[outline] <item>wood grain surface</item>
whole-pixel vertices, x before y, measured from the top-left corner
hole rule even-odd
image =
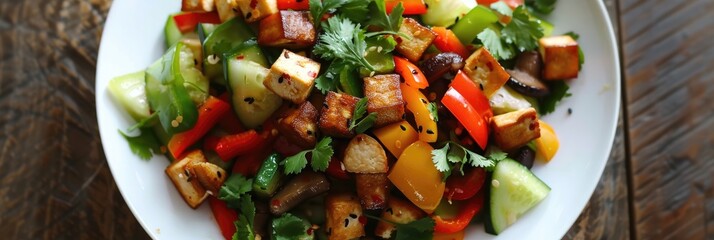
[[[111,0],[2,0],[0,7],[0,239],[145,239],[149,238],[131,213],[117,189],[105,160],[98,134],[95,114],[94,83],[97,52],[103,24],[111,4]],[[593,196],[577,221],[563,239],[714,239],[714,91],[714,74],[710,71],[714,66],[714,0],[675,1],[667,0],[604,0],[620,37],[623,72],[623,112],[609,161]]]

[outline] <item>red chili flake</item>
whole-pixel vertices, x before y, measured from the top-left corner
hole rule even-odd
[[[317,77],[317,73],[313,72],[314,71],[310,71],[308,72],[308,76],[309,76],[313,78]]]
[[[276,199],[274,199],[271,201],[271,205],[274,207],[279,207],[280,205],[280,200]]]
[[[235,59],[241,60],[245,58],[245,56],[243,55],[239,55],[235,57],[237,58]]]
[[[493,71],[493,66],[491,62],[487,62],[486,64],[489,69],[489,71]]]
[[[254,9],[257,7],[257,0],[251,0],[250,5],[251,8]]]
[[[307,235],[312,235],[313,231],[313,229],[312,228],[308,228],[306,231]]]
[[[398,44],[400,44],[402,42],[402,38],[400,37],[398,37],[395,39]]]
[[[282,78],[285,80],[290,80],[291,77],[289,77],[291,76],[285,73],[283,75],[282,73]]]
[[[365,225],[366,225],[367,221],[367,218],[365,216],[361,215],[362,216],[359,216],[358,220],[360,224]]]
[[[379,195],[372,195],[371,197],[373,202],[377,205],[381,205],[384,201]],[[404,127],[402,126],[400,125],[400,127]]]

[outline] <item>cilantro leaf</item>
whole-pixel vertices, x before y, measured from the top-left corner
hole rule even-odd
[[[427,104],[427,108],[430,114],[430,118],[434,121],[437,122],[439,121],[438,114],[438,108],[436,103],[435,102],[431,102]]]
[[[318,171],[325,171],[331,159],[334,152],[333,148],[331,147],[332,139],[329,137],[325,137],[319,141],[316,145],[314,149],[306,150],[300,152],[295,155],[285,158],[280,164],[285,166],[284,172],[287,174],[295,174],[299,173],[306,167],[307,163],[307,154],[311,152],[311,165],[313,170]]]
[[[481,168],[490,167],[496,164],[491,160],[476,153],[469,151],[465,151],[469,159],[471,166],[476,167],[483,167]]]
[[[365,132],[374,125],[375,122],[377,117],[377,113],[373,113],[375,112],[369,114],[357,123],[355,127],[355,132],[359,134]]]
[[[285,170],[284,170],[286,174],[296,174],[302,171],[305,167],[307,165],[307,161],[306,154],[310,152],[310,150],[304,150],[295,155],[288,157],[287,157],[280,163],[285,165]]]
[[[349,20],[338,15],[330,18],[323,25],[324,32],[320,36],[319,41],[313,49],[313,53],[326,60],[341,60],[347,63],[369,69],[371,71],[376,70],[364,57],[366,50],[366,46],[364,33],[359,24],[354,24]]]
[[[273,219],[272,224],[272,233],[273,237],[277,240],[300,239],[305,239],[307,234],[307,229],[311,227],[306,221],[300,218],[289,213],[284,213],[281,217]]]
[[[514,57],[513,50],[508,46],[502,43],[501,37],[493,30],[489,28],[487,28],[477,35],[477,38],[482,42],[484,46],[496,59],[503,60],[510,59]]]
[[[507,44],[513,44],[521,52],[535,49],[538,45],[538,41],[543,35],[543,31],[538,19],[531,19],[527,11],[523,6],[519,6],[513,11],[511,23],[509,23],[502,29],[501,34]]]
[[[558,102],[562,101],[564,98],[572,96],[572,94],[568,92],[569,87],[565,81],[553,81],[549,85],[551,92],[550,94],[543,98],[539,99],[539,106],[538,110],[541,115],[545,115],[553,112]]]
[[[431,153],[432,157],[432,161],[437,169],[444,174],[442,181],[445,181],[452,173],[454,168],[458,166],[462,175],[464,174],[463,167],[468,164],[473,167],[477,167],[484,168],[488,171],[492,171],[497,162],[508,157],[504,152],[492,152],[487,158],[477,153],[473,152],[453,141],[447,141],[442,148],[433,149]]]
[[[231,239],[235,240],[252,240],[255,238],[255,234],[253,228],[254,221],[256,209],[255,206],[250,197],[245,197],[241,199],[240,205],[240,209],[241,213],[238,220],[234,222],[236,229],[236,231]]]
[[[449,160],[447,156],[449,152],[449,143],[447,143],[443,147],[439,149],[435,149],[431,152],[432,156],[432,160],[435,165],[436,168],[441,172],[445,172],[449,171],[451,167],[449,165]]]
[[[356,103],[352,118],[350,122],[349,131],[354,129],[356,133],[363,133],[373,125],[377,117],[376,113],[371,113],[367,115],[367,116],[363,118],[364,114],[366,114],[367,110],[367,104],[368,98],[362,98]]]
[[[372,0],[350,0],[339,8],[340,13],[345,17],[356,23],[362,23],[366,21],[369,16],[369,12],[368,7]]]
[[[236,209],[240,207],[241,202],[238,200],[241,200],[241,196],[251,191],[253,179],[247,179],[243,176],[237,173],[234,173],[227,179],[221,187],[219,191],[218,198],[221,200],[225,201],[228,207]]]
[[[315,79],[315,86],[322,94],[326,94],[329,91],[335,91],[337,88],[337,84],[335,80],[338,76],[341,68],[336,67],[336,64],[332,63],[324,73]]]
[[[382,28],[382,30],[387,31],[398,32],[402,21],[402,13],[404,12],[404,8],[400,2],[393,8],[391,13],[387,15],[385,0],[375,0],[369,5],[369,9],[372,14],[372,18],[368,22],[368,24]]]
[[[555,5],[557,1],[558,0],[526,0],[525,4],[529,7],[533,9],[535,11],[542,14],[549,14],[555,9]]]
[[[309,0],[309,12],[312,17],[315,28],[319,27],[323,15],[345,4],[349,0],[323,0],[325,1],[317,0]]]
[[[433,238],[433,233],[435,224],[434,220],[430,217],[426,217],[404,224],[395,224],[396,230],[395,240],[424,240]]]
[[[151,132],[150,128],[143,128],[138,136],[129,136],[120,130],[119,132],[125,139],[127,141],[132,152],[140,158],[144,160],[149,160],[153,155],[161,152],[159,142],[155,135]]]

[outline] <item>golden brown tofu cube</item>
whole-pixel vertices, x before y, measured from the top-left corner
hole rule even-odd
[[[329,91],[323,103],[319,121],[320,132],[328,136],[349,138],[353,136],[354,132],[349,130],[349,123],[351,120],[355,106],[359,99],[348,94],[343,94]]]
[[[215,6],[214,1],[212,0],[182,0],[182,4],[181,11],[186,12],[210,12],[214,10]]]
[[[393,222],[405,224],[419,219],[427,215],[423,211],[408,201],[393,197],[388,199],[387,207],[382,211],[381,218]],[[387,239],[391,238],[396,229],[393,224],[383,221],[379,221],[375,229],[375,235]]]
[[[396,122],[401,121],[405,112],[404,107],[404,103],[400,87],[400,76],[396,74],[388,74],[386,75],[379,75],[364,78],[364,89],[365,97],[368,98],[368,102],[367,106],[368,113],[377,113],[377,117],[375,123],[375,128]]]
[[[237,15],[239,10],[238,11],[237,1],[235,0],[215,0],[215,4],[219,17],[222,22],[225,22],[233,18]]]
[[[326,232],[329,239],[339,240],[359,238],[365,235],[363,222],[366,222],[366,217],[362,215],[362,209],[356,196],[348,193],[334,193],[328,195],[325,200],[326,218]]]
[[[360,202],[363,208],[368,210],[383,209],[386,205],[390,184],[389,180],[386,173],[377,173],[375,174],[355,174],[355,180],[357,195],[359,196]]]
[[[193,208],[197,208],[206,198],[208,195],[205,189],[196,178],[192,176],[189,166],[195,164],[208,161],[200,150],[195,150],[186,154],[184,158],[175,161],[166,168],[165,172],[171,180],[178,191],[188,205]]]
[[[540,137],[540,130],[536,110],[533,108],[527,108],[516,111],[494,116],[491,121],[491,127],[493,130],[494,141],[498,147],[505,151],[509,151],[522,146],[535,139]]]
[[[430,29],[421,25],[415,20],[411,18],[404,18],[398,32],[404,34],[410,38],[396,36],[397,45],[396,47],[396,51],[403,55],[412,62],[416,62],[420,60],[422,55],[436,37],[436,34]]]
[[[265,46],[289,48],[295,49],[308,47],[314,45],[316,40],[316,33],[313,24],[307,11],[288,11],[284,10],[269,16],[260,21],[260,25],[258,35],[258,44]]]
[[[351,140],[345,150],[343,162],[346,172],[359,173],[387,173],[388,169],[388,160],[385,151],[379,142],[373,138],[365,134],[359,134]]]
[[[482,86],[482,90],[487,97],[489,97],[505,84],[508,80],[510,76],[494,57],[490,53],[486,48],[481,47],[470,56],[466,61],[463,70],[470,78],[473,81],[478,85]]]
[[[543,75],[543,79],[548,80],[561,80],[575,78],[578,76],[579,68],[579,62],[578,43],[571,37],[567,35],[561,36],[554,36],[542,38],[539,41],[539,50],[543,59],[544,64]]]
[[[303,103],[309,96],[317,76],[320,70],[320,63],[306,57],[297,54],[287,50],[283,50],[278,59],[272,65],[268,74],[263,82],[266,87],[281,97],[297,104]]]
[[[188,163],[187,168],[191,176],[195,177],[201,185],[205,189],[212,195],[216,196],[219,192],[220,188],[223,184],[227,177],[226,171],[220,167],[212,163],[208,162],[195,162]]]
[[[315,107],[309,102],[305,102],[296,109],[289,110],[284,116],[278,119],[277,126],[278,131],[290,141],[295,144],[306,148],[314,146],[317,138],[317,127],[318,113]]]
[[[242,13],[246,22],[250,23],[259,21],[264,18],[270,15],[274,14],[278,12],[277,4],[277,0],[235,0],[239,9]]]

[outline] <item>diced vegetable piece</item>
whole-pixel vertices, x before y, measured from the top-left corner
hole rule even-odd
[[[491,125],[493,132],[494,141],[499,148],[505,151],[513,150],[524,145],[540,136],[540,129],[536,111],[532,108],[528,108],[492,117]]]
[[[238,215],[236,211],[227,207],[227,205],[224,201],[220,200],[215,197],[211,196],[209,200],[210,207],[214,217],[225,240],[232,239],[232,236],[236,233],[236,228],[234,222],[238,220]]]
[[[338,159],[334,158],[334,155],[333,157],[329,163],[328,167],[325,171],[325,173],[329,176],[339,180],[350,180],[351,178],[350,174],[345,171],[343,162]]]
[[[488,142],[488,137],[489,133],[488,124],[485,119],[468,101],[464,96],[452,87],[450,87],[445,94],[441,101],[441,102],[457,119],[464,127],[472,138],[476,141],[481,149],[485,149],[486,145]]]
[[[256,148],[251,152],[245,155],[237,157],[234,164],[233,163],[232,173],[238,173],[246,177],[251,177],[256,175],[263,162],[272,152],[271,145],[264,144],[262,147]]]
[[[226,22],[234,18],[238,14],[237,11],[237,0],[213,0],[215,1],[216,9],[222,22]]]
[[[390,172],[388,176],[390,180],[410,201],[423,210],[428,213],[432,213],[442,199],[445,184],[442,180],[443,176],[436,168],[431,158],[431,153],[433,149],[428,143],[421,141],[416,141],[404,150]]]
[[[146,92],[145,88],[146,84],[145,79],[145,71],[140,71],[138,72],[132,73],[113,78],[108,84],[108,90],[112,96],[135,121],[139,121],[150,116],[149,107],[146,96]]]
[[[200,40],[196,38],[184,38],[180,40],[184,45],[190,49],[193,54],[194,66],[200,73],[202,71],[203,57],[203,52],[202,45]]]
[[[409,38],[396,36],[397,45],[395,50],[413,62],[418,62],[421,58],[422,55],[436,37],[436,34],[428,28],[421,25],[415,20],[411,18],[404,18],[398,32],[404,34]]]
[[[550,125],[540,120],[539,119],[538,123],[540,127],[540,138],[535,139],[536,153],[536,157],[545,161],[548,162],[554,157],[557,152],[559,148],[559,141],[556,134],[554,130]]]
[[[166,46],[167,48],[172,46],[177,42],[184,36],[174,20],[174,16],[181,14],[182,13],[177,13],[175,14],[169,15],[165,23],[164,30],[164,34]]]
[[[195,57],[194,52],[190,45],[186,45],[187,41],[182,41],[177,45],[178,59],[178,68],[180,69],[181,77],[184,82],[184,86],[195,106],[199,106],[204,103],[208,96],[209,82],[199,69],[195,62]],[[188,43],[192,43],[189,40]]]
[[[293,103],[300,104],[307,99],[314,85],[314,81],[320,70],[320,64],[309,58],[299,55],[287,50],[283,50],[278,59],[273,64],[270,69],[268,76],[264,79],[263,84],[269,89],[285,99],[292,101]]]
[[[357,197],[348,193],[334,193],[328,195],[325,202],[326,216],[326,231],[329,239],[333,240],[352,239],[361,237],[365,235],[364,226],[366,223],[366,217],[362,215],[362,209],[358,200]]]
[[[259,21],[264,18],[270,15],[278,12],[277,4],[277,0],[237,0],[237,6],[241,11],[246,21],[250,23]]]
[[[172,16],[177,28],[184,34],[190,33],[194,31],[199,23],[203,23],[220,24],[221,22],[219,17],[216,12],[186,12],[173,15]]]
[[[418,89],[410,87],[405,84],[401,84],[401,88],[403,96],[407,104],[406,105],[407,109],[414,114],[415,119],[417,126],[417,132],[419,135],[419,140],[426,142],[436,142],[438,135],[438,131],[437,124],[427,106],[429,102],[424,94],[419,91]]]
[[[314,45],[316,40],[316,32],[308,12],[302,11],[282,10],[261,20],[258,35],[258,44],[265,46],[291,48],[295,49],[308,47]]]
[[[373,131],[374,134],[385,147],[390,151],[393,156],[398,157],[400,156],[404,149],[413,143],[419,140],[419,135],[415,129],[406,121],[403,121],[395,123],[380,128]]]
[[[191,177],[195,177],[201,185],[207,190],[209,194],[213,195],[217,195],[221,187],[227,178],[227,174],[225,170],[218,166],[214,164],[207,162],[190,162],[186,167]]]
[[[479,86],[472,81],[466,74],[461,71],[459,71],[456,75],[452,81],[450,86],[460,93],[469,103],[483,118],[486,123],[489,123],[491,118],[494,114],[491,108],[489,100],[479,88]]]
[[[397,43],[392,36],[378,36],[365,39],[365,43],[367,44],[366,53],[364,57],[367,62],[373,66],[375,70],[373,72],[363,67],[359,68],[360,75],[364,77],[376,74],[381,74],[392,73],[395,68],[392,51],[396,48]],[[341,78],[345,78],[342,75]]]
[[[187,131],[175,134],[170,139],[167,147],[173,157],[176,158],[180,157],[186,149],[200,140],[210,130],[215,126],[218,121],[230,111],[230,105],[227,103],[215,97],[209,97],[205,103],[199,108],[199,115],[195,126]]]
[[[452,31],[443,27],[433,27],[432,30],[436,33],[437,37],[435,39],[433,43],[438,50],[442,52],[452,52],[457,54],[463,58],[468,58],[470,53],[464,45],[460,41]]]
[[[455,173],[451,175],[447,178],[444,195],[448,200],[465,200],[473,197],[480,190],[484,183],[486,179],[486,172],[484,168],[470,168],[464,170],[464,174],[459,173]]]
[[[392,10],[397,4],[402,3],[404,10],[403,15],[412,15],[423,14],[427,13],[427,7],[424,0],[385,0],[385,5],[387,13],[390,14]]]
[[[250,130],[245,132],[231,135],[226,135],[219,138],[214,148],[214,150],[222,160],[226,161],[230,161],[236,156],[248,154],[264,144],[265,140],[254,130]]]
[[[364,89],[365,97],[368,98],[368,102],[367,107],[368,113],[377,113],[377,118],[374,125],[377,127],[402,120],[402,116],[404,113],[404,103],[399,85],[400,79],[399,75],[393,74],[389,74],[387,75],[379,75],[364,78]]]
[[[544,199],[551,192],[549,187],[525,167],[517,162],[510,159],[506,159],[498,162],[493,173],[493,179],[490,185],[490,211],[491,223],[496,234],[503,232],[506,228],[514,223],[517,219]]]
[[[457,231],[459,232],[451,233],[441,233],[435,232],[432,240],[463,240],[465,237],[465,231]]]
[[[223,66],[225,61],[221,61],[225,54],[230,54],[237,58],[252,61],[257,63],[264,67],[267,67],[267,62],[261,49],[256,45],[248,47],[237,52],[229,52],[232,50],[255,36],[255,35],[248,25],[244,22],[242,18],[234,18],[221,24],[207,37],[203,43],[204,64],[203,69],[206,76],[213,81],[222,84],[226,84],[225,79]],[[226,0],[216,0],[219,2]]]
[[[328,191],[330,187],[330,184],[327,178],[321,173],[317,173],[310,171],[303,171],[291,180],[277,193],[272,197],[269,203],[270,212],[275,215],[280,215],[288,211],[302,202],[306,200],[324,193]]]
[[[209,12],[213,11],[215,7],[214,0],[182,0],[182,2],[181,11],[186,12],[190,12],[194,11],[199,12]]]
[[[338,93],[330,91],[327,95],[323,104],[319,121],[319,126],[321,133],[327,136],[350,138],[354,135],[353,131],[349,130],[349,123],[352,117],[355,106],[359,99],[351,95]]]
[[[231,91],[231,99],[234,112],[245,127],[250,128],[256,128],[268,119],[282,104],[282,98],[271,91],[264,86],[263,81],[268,74],[269,70],[254,62],[246,60],[230,59],[227,64],[228,83]]]
[[[401,75],[405,81],[406,85],[420,89],[423,89],[429,86],[429,83],[424,75],[420,69],[414,64],[403,58],[395,56],[394,58],[395,68],[395,72]]]
[[[506,71],[484,46],[477,50],[467,59],[463,70],[469,77],[473,81],[477,84],[480,84],[485,95],[488,97],[492,96],[494,92],[503,86],[510,77]]]
[[[386,173],[374,173],[372,174],[355,174],[356,191],[361,203],[362,207],[369,210],[382,209],[386,206],[387,198],[390,184]]]
[[[171,180],[187,204],[191,207],[195,209],[205,200],[208,195],[203,187],[196,178],[191,178],[187,167],[189,164],[201,162],[207,162],[203,154],[200,150],[195,150],[190,152],[182,159],[175,161],[166,168],[165,172]]]
[[[543,79],[548,80],[561,80],[575,78],[578,76],[579,68],[579,62],[578,43],[571,37],[567,35],[560,36],[554,36],[541,38],[539,41],[539,50],[544,61]]]
[[[424,74],[427,78],[429,82],[432,82],[442,78],[445,74],[450,72],[455,73],[463,68],[464,64],[464,58],[455,53],[451,52],[444,52],[436,54],[432,57],[425,60],[420,64],[420,68]]]
[[[277,6],[279,10],[293,10],[297,11],[304,10],[309,10],[309,1],[305,0],[277,0]]]
[[[410,202],[396,197],[390,197],[385,208],[381,214],[381,218],[386,221],[379,221],[375,229],[375,235],[385,239],[391,239],[393,234],[396,230],[396,228],[393,224],[386,222],[389,221],[402,224],[406,224],[422,218],[426,215],[423,211]]]
[[[467,227],[476,214],[480,212],[484,203],[485,195],[481,191],[479,194],[463,201],[442,201],[437,211],[431,216],[435,223],[434,231],[441,233],[454,233],[462,231]],[[457,213],[453,216],[444,216],[438,212],[445,207],[449,208],[453,207],[457,208]]]
[[[297,109],[291,109],[282,117],[277,120],[277,128],[280,133],[293,143],[306,148],[313,147],[317,140],[318,129],[317,125],[318,117],[318,113],[314,106],[308,101],[306,101],[300,105]]]
[[[459,19],[463,18],[472,8],[476,7],[476,1],[472,0],[423,0],[428,6],[428,10],[425,14],[421,15],[421,18],[424,23],[428,25],[435,26],[448,27],[454,24]]]
[[[471,44],[478,34],[486,28],[490,26],[498,21],[498,17],[492,10],[487,7],[481,6],[476,6],[471,9],[468,13],[457,21],[455,25],[451,29],[457,37],[458,37],[462,44],[466,45]]]
[[[523,109],[529,108],[534,106],[529,98],[511,89],[510,87],[504,86],[496,91],[489,99],[489,103],[492,110],[495,115],[498,115]]]
[[[388,170],[388,163],[385,151],[384,150],[377,140],[365,134],[359,134],[350,141],[345,151],[343,163],[347,172],[358,173],[386,173]]]
[[[277,190],[281,185],[281,183],[284,177],[283,172],[279,166],[279,162],[282,161],[282,157],[278,153],[273,153],[264,161],[255,178],[253,182],[253,190],[258,196],[267,198],[272,196]]]

